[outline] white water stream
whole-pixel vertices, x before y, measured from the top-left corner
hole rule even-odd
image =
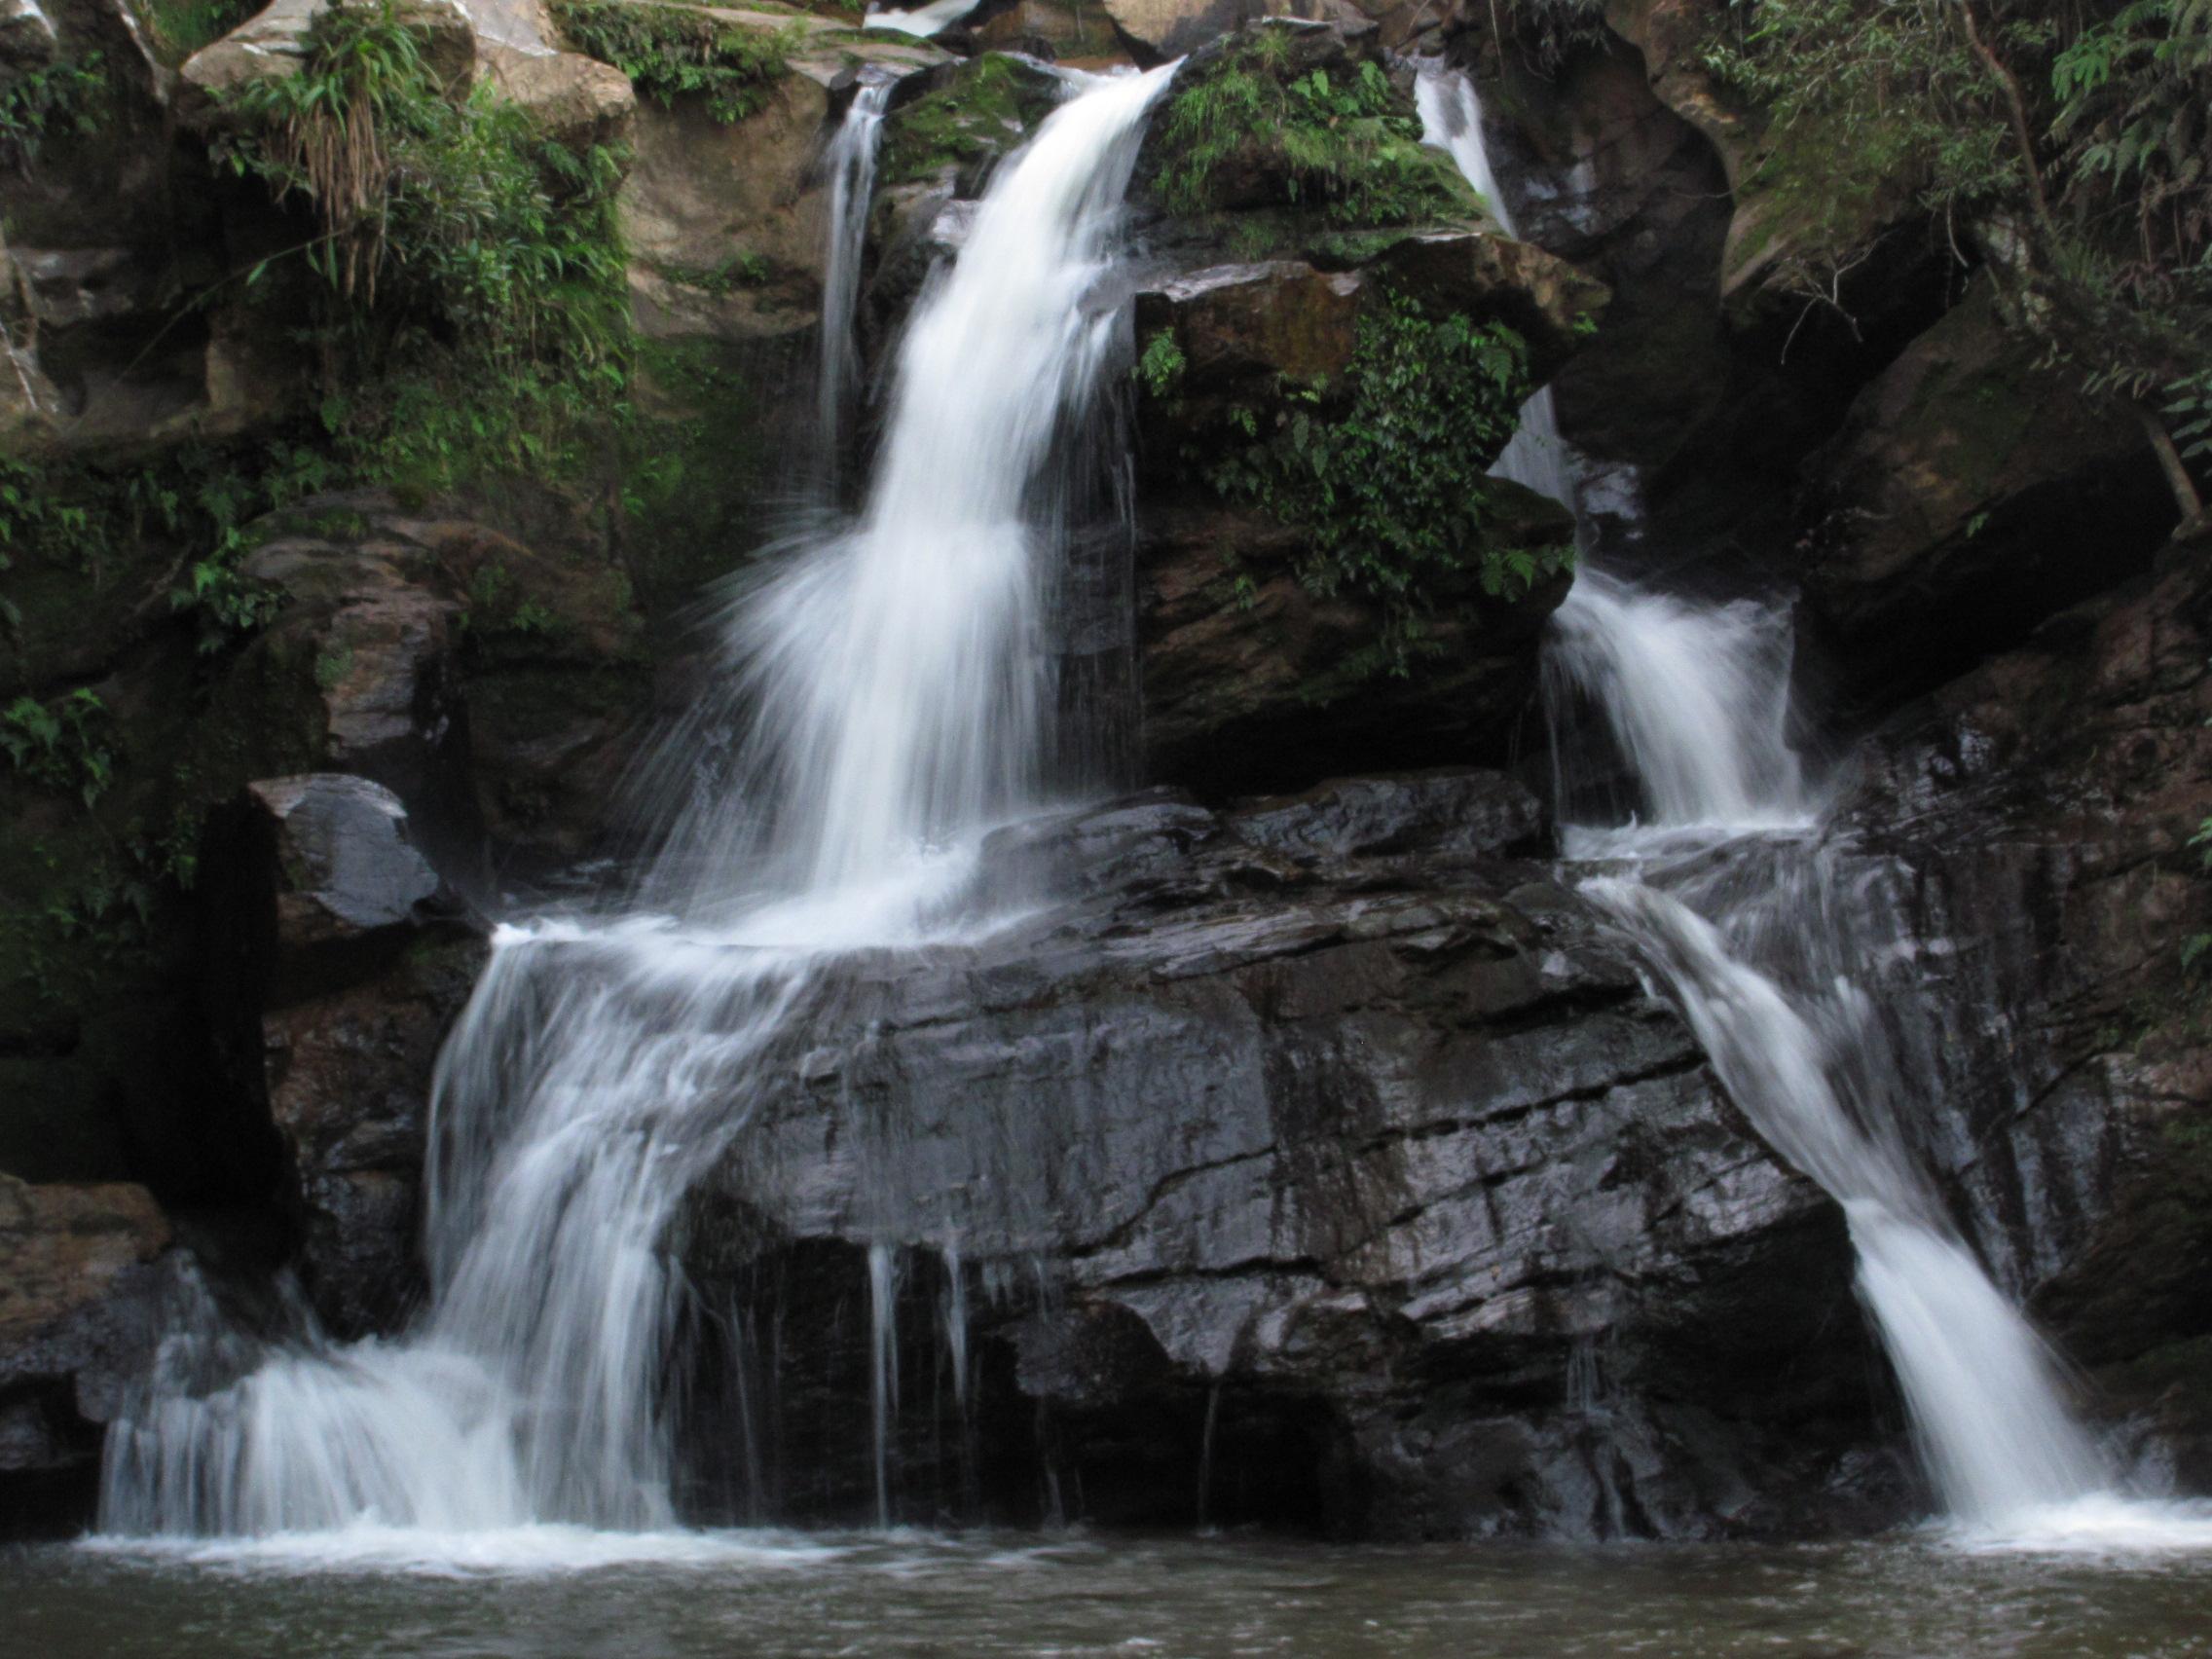
[[[1586,568],[1555,616],[1546,655],[1546,693],[1563,815],[1577,799],[1565,753],[1584,712],[1593,710],[1640,800],[1624,817],[1566,829],[1569,857],[1607,862],[1581,889],[1618,921],[1680,1008],[1732,1097],[1772,1149],[1841,1203],[1858,1259],[1857,1289],[1900,1381],[1918,1449],[1947,1514],[1976,1537],[2037,1544],[2212,1544],[2212,1518],[2189,1506],[2133,1503],[2111,1494],[2111,1473],[2065,1405],[2054,1360],[1959,1235],[1906,1148],[1899,1125],[1929,1103],[1913,1096],[1830,919],[1855,899],[1836,888],[1839,866],[1790,739],[1791,622],[1787,606],[1745,600],[1717,604],[1677,597]],[[1479,98],[1465,75],[1430,64],[1416,82],[1426,140],[1449,151],[1509,235],[1513,225],[1484,143]],[[1576,485],[1547,390],[1523,407],[1523,430],[1493,469],[1573,506]]]
[[[818,447],[827,479],[833,485],[845,440],[850,405],[862,383],[855,314],[866,230],[884,117],[896,78],[863,80],[823,157],[830,183],[830,235],[824,277],[818,379]]]
[[[209,1306],[179,1325],[150,1397],[110,1432],[101,1509],[106,1532],[187,1539],[342,1532],[335,1555],[458,1550],[465,1560],[606,1557],[599,1530],[656,1530],[674,1526],[671,1346],[688,1290],[667,1261],[662,1238],[692,1181],[742,1127],[756,1082],[804,1037],[803,1003],[830,956],[861,945],[911,947],[943,937],[978,832],[1025,801],[1040,741],[1038,586],[1052,556],[1048,464],[1061,421],[1088,400],[1116,335],[1116,306],[1100,291],[1143,119],[1173,68],[1096,81],[1051,115],[980,203],[963,254],[920,301],[897,367],[887,443],[862,516],[849,531],[797,549],[743,597],[727,630],[724,676],[754,712],[741,762],[693,803],[666,857],[675,912],[504,928],[434,1080],[427,1197],[428,1308],[403,1337],[334,1346],[312,1330],[237,1376],[239,1343]],[[878,1470],[897,1361],[887,1346],[876,1358]],[[880,1331],[896,1287],[888,1249],[872,1263]],[[766,795],[775,805],[764,843],[740,805]],[[847,189],[865,188],[859,122]]]

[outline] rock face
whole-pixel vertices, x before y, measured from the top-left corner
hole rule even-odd
[[[2019,638],[2032,624],[2144,566],[2172,526],[2175,511],[2141,429],[2126,410],[2090,401],[2061,372],[2037,368],[2037,343],[2005,328],[1986,284],[1919,338],[1858,398],[1835,440],[1810,463],[1819,517],[1805,572],[1807,595],[1856,683],[1881,682],[1890,697]]]
[[[2207,1159],[2212,1077],[2202,977],[2184,967],[2188,941],[2212,931],[2212,881],[2192,839],[2212,809],[2212,590],[2201,541],[2173,549],[2153,572],[2046,623],[2031,640],[1901,713],[1864,753],[1853,806],[1873,844],[1908,861],[1917,873],[1907,899],[1920,937],[1946,942],[1927,957],[1926,1006],[1955,1010],[1937,1084],[1953,1112],[1927,1136],[1931,1162],[1946,1172],[1985,1252],[2052,1329],[2063,1350],[2094,1370],[2107,1411],[2135,1413],[2161,1431],[2187,1489],[2212,1481],[2212,1400],[2201,1387],[2203,1350],[2212,1329],[2200,1284],[2212,1252],[2212,1161]]]
[[[1475,588],[1430,614],[1423,643],[1434,650],[1396,676],[1377,660],[1378,608],[1349,594],[1316,595],[1298,573],[1303,539],[1295,529],[1213,504],[1167,501],[1147,512],[1138,559],[1139,632],[1147,775],[1185,783],[1213,798],[1254,789],[1294,787],[1326,773],[1368,765],[1419,765],[1502,757],[1531,706],[1543,622],[1567,591],[1568,577],[1555,576],[1514,605],[1493,604]],[[1554,503],[1508,484],[1492,485],[1504,513],[1495,534],[1517,545],[1562,545],[1571,536],[1571,517]]]
[[[131,1185],[32,1185],[0,1173],[0,1537],[27,1528],[45,1529],[56,1515],[89,1518],[103,1428],[146,1362],[155,1335],[156,1260],[171,1241],[169,1226],[149,1192]]]
[[[1284,145],[1234,155],[1208,175],[1218,211],[1155,215],[1156,274],[1137,295],[1139,479],[1136,635],[1144,727],[1142,777],[1186,785],[1216,800],[1239,792],[1298,790],[1334,771],[1499,760],[1530,700],[1542,622],[1566,592],[1573,525],[1563,508],[1478,472],[1506,437],[1441,421],[1431,470],[1466,476],[1466,497],[1484,501],[1479,531],[1465,534],[1456,562],[1407,579],[1422,590],[1410,626],[1378,588],[1330,578],[1296,505],[1234,486],[1240,459],[1284,435],[1344,419],[1376,346],[1414,313],[1512,330],[1525,345],[1530,384],[1555,374],[1606,303],[1605,289],[1559,259],[1479,224],[1479,205],[1445,193],[1422,199],[1449,222],[1347,228],[1318,204],[1285,211]],[[1297,72],[1355,78],[1373,42],[1352,30],[1297,30],[1284,54]],[[1171,112],[1156,121],[1137,166],[1137,189],[1172,202]],[[1528,550],[1536,575],[1510,593],[1484,583],[1486,549]],[[1244,62],[1239,36],[1194,58],[1193,76]],[[1222,260],[1227,246],[1255,242],[1274,249],[1272,258]]]
[[[482,962],[481,937],[462,922],[451,894],[410,838],[405,811],[390,792],[356,776],[320,774],[257,783],[215,832],[226,852],[209,872],[210,898],[222,924],[213,943],[216,985],[207,1015],[230,1049],[237,1087],[259,1100],[278,1140],[281,1204],[299,1236],[299,1261],[306,1289],[328,1326],[349,1335],[388,1327],[417,1291],[418,1188],[426,1146],[429,1081],[438,1047]]]
[[[782,1360],[752,1382],[779,1415],[752,1427],[787,1460],[771,1477],[788,1514],[853,1516],[868,1503],[866,1252],[891,1246],[899,1275],[898,1513],[958,1512],[963,1480],[986,1513],[1033,1517],[1053,1482],[1066,1508],[1106,1523],[1183,1523],[1194,1513],[1205,1419],[1216,1419],[1210,1516],[1402,1536],[1633,1530],[1690,1533],[1775,1526],[1863,1439],[1869,1405],[1838,1216],[1745,1134],[1686,1035],[1574,896],[1496,849],[1530,843],[1536,814],[1515,785],[1465,773],[1355,781],[1222,816],[1159,793],[1004,837],[990,866],[1011,882],[1056,876],[1084,897],[947,962],[871,965],[823,990],[814,1029],[866,1033],[794,1052],[688,1222],[686,1253],[708,1298],[735,1297],[741,1325],[780,1331]],[[950,1363],[970,1387],[964,1410],[947,1401]]]

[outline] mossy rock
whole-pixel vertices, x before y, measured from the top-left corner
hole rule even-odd
[[[949,69],[903,82],[886,118],[878,167],[879,188],[959,175],[966,195],[979,194],[982,175],[988,166],[1017,147],[1062,99],[1064,85],[1033,61],[1004,53],[989,53]]]
[[[1385,68],[1371,35],[1352,40],[1340,30],[1260,21],[1190,55],[1155,114],[1137,163],[1132,194],[1184,220],[1257,210],[1294,210],[1311,225],[1343,230],[1365,227],[1475,224],[1485,217],[1484,204],[1447,154],[1424,144],[1413,100]]]

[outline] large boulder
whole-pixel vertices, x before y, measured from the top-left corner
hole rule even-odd
[[[1833,442],[1808,462],[1811,531],[1804,568],[1805,593],[1856,693],[1895,699],[2020,638],[2038,621],[2145,567],[2173,525],[2175,510],[2142,428],[2127,410],[2084,395],[2067,370],[2043,367],[2039,343],[2005,323],[1992,288],[1983,282],[1860,394]]]
[[[1194,1519],[1201,1444],[1214,1446],[1209,1518],[1388,1534],[1702,1532],[1871,1520],[1899,1497],[1844,1475],[1846,1454],[1878,1445],[1838,1213],[1746,1134],[1689,1040],[1590,909],[1544,871],[1493,850],[1527,843],[1533,815],[1510,784],[1463,773],[1348,782],[1223,817],[1162,793],[1004,833],[986,855],[986,878],[1075,894],[971,949],[859,961],[819,984],[799,1029],[847,1035],[804,1041],[768,1073],[716,1176],[691,1203],[680,1246],[704,1296],[734,1299],[734,1328],[778,1334],[747,1353],[750,1422],[722,1379],[698,1443],[773,1447],[787,1513],[834,1520],[871,1507],[869,1254],[900,1381],[888,1449],[896,1510],[1034,1518],[1048,1481],[1093,1521],[1178,1526]],[[1448,823],[1463,810],[1487,820],[1461,836]]]
[[[143,1371],[156,1338],[157,1261],[170,1241],[170,1227],[146,1189],[130,1185],[32,1185],[0,1173],[0,1537],[27,1530],[65,1530],[90,1519],[103,1427],[121,1409],[125,1392]]]
[[[296,75],[305,62],[311,28],[329,9],[331,0],[273,0],[264,10],[187,59],[178,72],[182,82],[202,95],[193,106],[206,118],[220,119],[220,95],[249,81]],[[476,72],[477,37],[468,9],[458,0],[405,0],[397,16],[419,33],[424,59],[443,82],[458,89],[466,85]]]
[[[1157,63],[1191,53],[1257,18],[1276,18],[1336,25],[1357,30],[1373,27],[1364,12],[1349,0],[1105,0],[1103,8],[1118,33],[1143,63]]]

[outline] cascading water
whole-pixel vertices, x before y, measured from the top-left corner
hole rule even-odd
[[[818,375],[818,444],[825,473],[832,486],[845,440],[847,412],[861,382],[861,361],[854,323],[867,221],[884,117],[896,79],[865,79],[857,89],[823,160],[830,185],[830,234],[823,289],[821,351]]]
[[[1564,834],[1569,858],[1614,861],[1582,889],[1620,924],[1679,1005],[1731,1095],[1772,1148],[1840,1201],[1858,1258],[1858,1289],[1901,1382],[1917,1444],[1948,1513],[1985,1531],[2060,1536],[2084,1526],[2108,1538],[2141,1528],[2143,1509],[2115,1526],[2101,1459],[2063,1404],[2053,1360],[1956,1232],[1899,1134],[1911,1097],[1855,970],[1902,939],[1846,939],[1835,921],[1855,901],[1838,883],[1843,861],[1790,742],[1791,624],[1787,608],[1767,602],[1698,603],[1585,569],[1555,616],[1546,653],[1545,693],[1562,816],[1585,801],[1570,756],[1581,712],[1594,708],[1638,804],[1609,823],[1570,825]],[[1512,220],[1484,145],[1479,99],[1464,74],[1429,64],[1416,82],[1426,141],[1450,152],[1509,235]],[[1492,470],[1574,505],[1576,484],[1547,389],[1524,406],[1522,431]],[[2163,1511],[2154,1524],[2166,1535],[2206,1523]]]
[[[335,1346],[312,1332],[238,1376],[235,1339],[206,1308],[171,1339],[151,1396],[110,1432],[101,1523],[109,1532],[199,1536],[381,1530],[489,1534],[554,1522],[637,1530],[675,1523],[671,1346],[689,1292],[665,1260],[662,1238],[695,1175],[742,1129],[753,1085],[803,1032],[804,1000],[840,948],[929,941],[966,868],[956,850],[1024,799],[1041,725],[1035,592],[1051,546],[1049,461],[1064,418],[1086,401],[1120,334],[1116,304],[1099,286],[1145,114],[1174,70],[1098,80],[1051,115],[980,203],[963,255],[920,302],[898,365],[887,444],[864,513],[852,530],[801,549],[745,595],[725,640],[726,677],[754,712],[744,758],[722,790],[694,800],[662,862],[676,912],[504,928],[434,1080],[427,1197],[428,1309],[403,1338]],[[758,841],[733,807],[768,788],[779,796],[771,835]],[[879,1469],[897,1356],[877,1354]],[[888,1246],[872,1258],[881,1329],[897,1282]]]

